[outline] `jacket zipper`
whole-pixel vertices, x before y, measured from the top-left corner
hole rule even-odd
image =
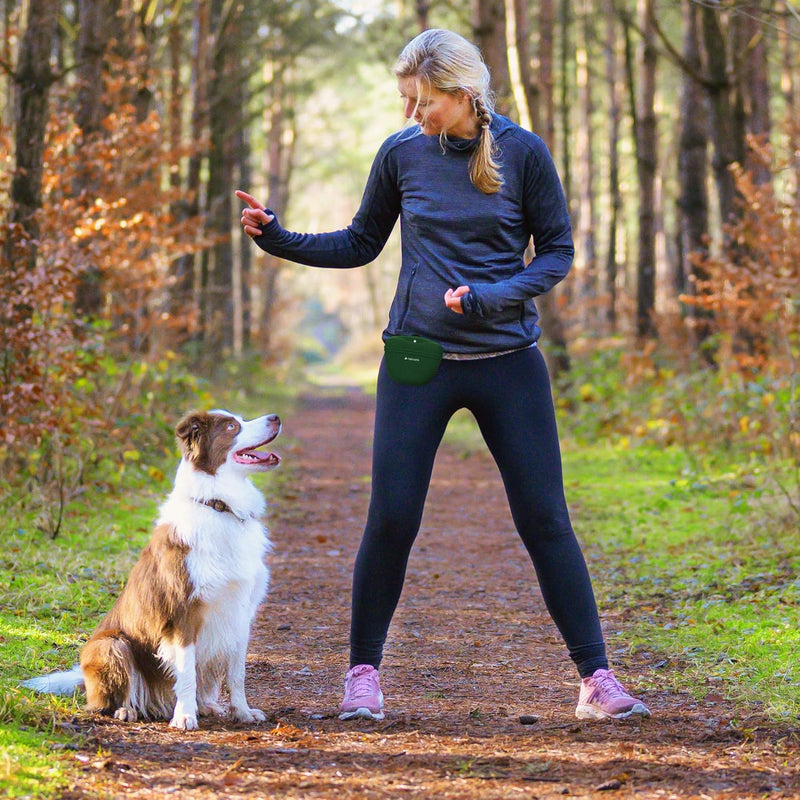
[[[411,271],[405,296],[405,302],[403,312],[399,326],[399,332],[402,332],[404,328],[406,318],[409,311],[411,292],[417,271],[417,265],[415,264]]]

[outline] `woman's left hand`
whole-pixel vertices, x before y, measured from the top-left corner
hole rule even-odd
[[[454,290],[452,289],[447,290],[444,296],[445,303],[448,308],[456,313],[463,314],[461,303],[461,297],[469,292],[470,290],[468,286],[460,286]]]

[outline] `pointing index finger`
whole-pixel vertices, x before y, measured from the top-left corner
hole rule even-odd
[[[237,197],[248,205],[253,209],[259,210],[263,210],[263,206],[252,196],[245,192],[237,189],[235,193]]]

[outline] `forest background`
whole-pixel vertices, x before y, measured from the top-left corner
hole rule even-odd
[[[492,71],[498,110],[541,134],[556,156],[574,219],[577,258],[569,279],[539,302],[553,377],[581,390],[577,402],[599,428],[671,442],[739,442],[750,458],[798,460],[797,398],[800,132],[800,13],[792,2],[675,2],[474,0],[471,4],[447,2],[191,2],[3,0],[0,100],[2,328],[0,470],[11,486],[31,480],[60,503],[99,467],[116,474],[143,446],[162,409],[172,416],[186,382],[216,376],[236,362],[281,369],[313,362],[361,363],[374,370],[398,264],[397,235],[372,266],[352,272],[297,268],[262,253],[239,231],[235,189],[242,187],[269,203],[289,229],[312,231],[344,227],[356,209],[372,157],[383,138],[403,124],[390,64],[405,42],[424,26],[453,27],[478,42]],[[640,381],[653,384],[646,407],[634,408],[628,389]],[[581,377],[575,360],[601,367]]]
[[[240,232],[237,187],[262,198],[291,230],[321,231],[347,226],[356,210],[372,158],[385,137],[405,123],[390,66],[403,45],[424,27],[451,27],[479,43],[492,72],[498,110],[540,134],[554,153],[573,215],[577,258],[569,278],[538,302],[565,437],[619,451],[650,447],[679,454],[681,487],[717,486],[719,498],[749,522],[729,531],[731,551],[755,531],[769,534],[776,561],[760,573],[761,586],[779,587],[782,603],[796,609],[800,475],[798,368],[800,347],[800,9],[793,0],[474,0],[470,3],[447,0],[262,0],[3,0],[0,24],[0,309],[0,488],[9,536],[63,536],[66,511],[134,482],[161,481],[173,456],[171,428],[184,409],[205,402],[217,404],[219,387],[235,384],[244,390],[346,373],[346,380],[373,382],[399,263],[398,231],[375,263],[358,270],[317,270],[291,265],[262,253]],[[796,698],[797,672],[780,677]]]

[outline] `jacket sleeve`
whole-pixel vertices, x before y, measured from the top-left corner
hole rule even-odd
[[[467,316],[488,317],[547,292],[567,275],[574,257],[571,223],[564,192],[553,160],[543,141],[536,136],[535,143],[526,160],[523,191],[523,213],[533,240],[535,255],[525,268],[509,279],[495,283],[470,284],[470,292],[462,297],[462,309]]]
[[[262,233],[254,238],[254,242],[262,249],[275,256],[306,265],[318,267],[347,268],[361,266],[374,260],[383,248],[391,233],[400,211],[400,194],[398,186],[395,161],[391,157],[391,149],[388,140],[375,157],[362,198],[360,207],[351,224],[346,228],[336,231],[316,234],[291,232],[283,228],[276,218],[261,227]],[[275,214],[269,209],[264,209],[270,214]]]

